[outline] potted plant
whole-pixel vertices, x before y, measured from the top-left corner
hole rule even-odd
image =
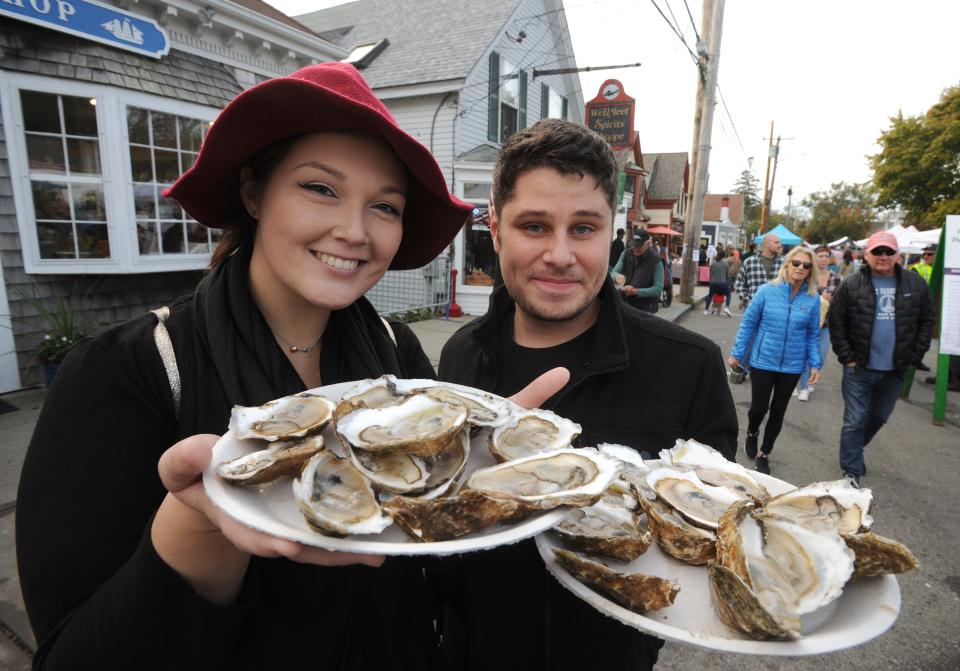
[[[44,323],[44,334],[34,354],[43,371],[45,386],[50,386],[60,365],[71,348],[86,335],[77,314],[71,306],[71,300],[58,297],[53,308],[48,307],[37,296],[30,296],[20,292],[22,298],[38,311],[39,317]]]

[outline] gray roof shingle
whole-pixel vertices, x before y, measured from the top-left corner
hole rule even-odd
[[[683,181],[688,159],[687,152],[676,152],[672,153],[643,153],[644,167],[652,173],[648,188],[648,200],[677,200],[685,186]]]
[[[373,88],[464,79],[519,5],[518,0],[357,0],[350,3],[294,17],[298,21],[330,41],[347,48],[387,38],[390,44],[363,72],[364,77]]]

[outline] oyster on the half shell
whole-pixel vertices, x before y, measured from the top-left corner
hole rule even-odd
[[[748,498],[746,494],[727,487],[707,485],[692,471],[682,471],[667,467],[661,467],[651,471],[647,478],[647,483],[655,492],[658,498],[662,499],[692,523],[710,529],[716,529],[721,515],[734,503]]]
[[[216,472],[223,479],[233,484],[251,485],[267,483],[286,475],[294,475],[299,473],[304,463],[324,447],[323,435],[315,434],[293,441],[275,441],[267,449],[257,451],[217,465]]]
[[[657,541],[660,548],[669,555],[679,560],[692,565],[704,565],[716,559],[716,533],[692,524],[661,500],[640,497],[639,503],[647,515],[647,525]]]
[[[710,585],[717,614],[724,623],[756,638],[793,638],[822,624],[821,609],[839,597],[854,568],[854,554],[834,529],[815,531],[788,519],[755,510],[753,502],[743,501],[733,505],[721,518],[718,532],[717,563],[710,566]]]
[[[764,504],[764,510],[789,518],[812,529],[832,528],[843,534],[850,534],[869,529],[873,522],[869,512],[872,502],[872,490],[856,488],[845,480],[834,481],[813,483],[790,491],[767,500]]]
[[[369,482],[352,464],[350,460],[338,457],[329,450],[322,450],[304,465],[299,478],[293,480],[292,488],[294,498],[310,526],[324,534],[342,536],[354,534],[377,534],[392,523],[391,518],[383,513]]]
[[[331,419],[336,404],[321,396],[304,392],[274,400],[257,407],[234,406],[228,428],[240,439],[260,439],[271,441],[301,437],[309,433],[322,431]]]
[[[489,437],[489,449],[496,460],[501,463],[538,454],[571,447],[572,442],[581,432],[581,426],[549,411],[535,409],[516,413],[505,423],[495,428]]]
[[[725,486],[759,501],[765,499],[769,494],[765,488],[759,484],[746,468],[728,460],[718,451],[693,439],[684,440],[677,439],[675,446],[668,450],[661,450],[659,455],[664,465],[679,468],[692,468],[702,482],[714,486]]]
[[[468,413],[464,405],[447,402],[440,402],[421,394],[413,394],[396,405],[379,408],[360,408],[338,417],[336,424],[336,431],[341,440],[351,447],[374,452],[390,452],[430,457],[443,450],[463,427]]]
[[[620,461],[602,454],[593,448],[569,448],[523,458],[474,471],[465,483],[464,488],[477,490],[498,498],[510,498],[533,508],[548,509],[561,505],[586,506],[596,502],[614,479],[618,477],[622,468]]]
[[[645,552],[653,540],[653,535],[640,529],[635,515],[630,505],[636,506],[636,499],[630,496],[616,493],[608,490],[594,505],[573,509],[565,520],[552,529],[570,544],[587,552],[599,554],[623,561],[632,561]]]

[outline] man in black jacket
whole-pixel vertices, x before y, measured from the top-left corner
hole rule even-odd
[[[933,301],[927,285],[918,274],[906,271],[897,263],[898,244],[895,236],[885,230],[869,237],[860,270],[845,280],[832,298],[828,315],[831,341],[840,363],[844,365],[842,385],[844,412],[840,443],[840,465],[844,476],[856,484],[865,473],[863,451],[892,413],[903,383],[904,372],[920,363],[930,345],[935,319]]]
[[[608,248],[617,188],[615,159],[603,139],[585,127],[553,118],[513,134],[503,149],[494,171],[494,205],[490,227],[505,283],[494,291],[487,314],[458,331],[442,350],[439,377],[509,396],[543,372],[559,366],[570,370],[570,381],[543,406],[581,424],[583,431],[577,444],[620,443],[654,456],[680,438],[695,438],[734,458],[737,440],[737,419],[719,348],[706,338],[624,304],[607,274]],[[648,669],[655,663],[661,642],[615,622],[574,597],[548,575],[532,540],[486,552],[465,555],[455,569],[445,617],[444,654],[451,668],[585,669],[590,668]]]

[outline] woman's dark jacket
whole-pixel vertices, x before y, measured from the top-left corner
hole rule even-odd
[[[876,295],[869,266],[864,262],[858,271],[845,279],[833,296],[828,313],[828,321],[832,346],[841,364],[852,362],[863,368],[868,364],[876,304]],[[916,273],[905,271],[898,263],[895,267],[897,282],[895,298],[895,344],[893,354],[894,370],[901,375],[909,368],[917,365],[930,347],[935,321],[935,313],[932,296],[924,280]]]
[[[584,428],[577,445],[593,446],[603,442],[620,443],[655,456],[660,449],[672,447],[678,438],[694,438],[715,448],[734,459],[739,425],[719,348],[709,340],[662,319],[624,305],[609,278],[601,289],[601,308],[587,357],[571,374],[570,383],[542,406],[578,423]],[[444,656],[451,669],[523,668],[535,671],[542,669],[648,669],[656,659],[660,642],[601,614],[572,595],[547,574],[532,540],[463,558],[459,564],[447,567],[450,593],[443,640]],[[503,320],[513,319],[514,303],[503,286],[494,292],[487,315],[460,329],[444,346],[438,371],[442,379],[492,391],[498,382]]]
[[[182,438],[199,433],[224,434],[233,403],[261,404],[270,398],[235,398],[226,391],[225,379],[250,373],[255,364],[238,362],[238,372],[221,370],[213,363],[231,338],[269,349],[260,363],[276,387],[261,394],[278,396],[302,390],[302,382],[270,334],[256,306],[219,334],[211,333],[196,305],[202,293],[175,302],[167,324],[174,346],[183,389],[179,412],[175,414],[170,386],[153,337],[154,314],[143,315],[78,344],[65,361],[46,400],[24,464],[17,500],[17,552],[24,600],[39,645],[34,664],[37,669],[420,669],[431,666],[433,638],[420,566],[391,558],[381,567],[315,567],[281,559],[252,558],[237,604],[219,607],[202,598],[156,554],[149,535],[153,516],[166,493],[156,467],[161,453]],[[324,385],[368,376],[376,362],[358,360],[353,340],[394,356],[404,377],[433,377],[433,369],[412,332],[399,322],[392,325],[398,344],[393,345],[380,318],[364,298],[343,311],[334,312],[324,336],[321,364]]]

